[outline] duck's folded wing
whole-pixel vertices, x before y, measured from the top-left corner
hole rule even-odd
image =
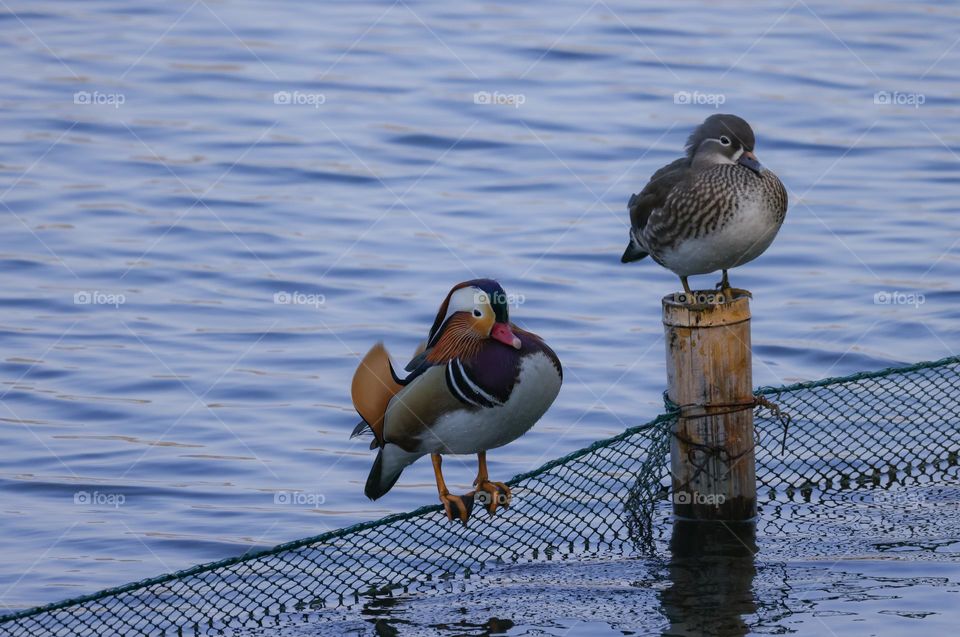
[[[636,229],[642,229],[646,226],[651,213],[663,206],[669,193],[678,182],[684,177],[689,167],[689,161],[685,158],[680,158],[656,171],[640,193],[632,195],[628,203],[632,227]]]
[[[423,371],[392,398],[387,408],[384,420],[383,434],[385,440],[399,445],[408,451],[416,450],[420,441],[429,442],[430,428],[444,415],[458,409],[463,409],[464,405],[451,393],[446,380],[446,365],[435,365]]]

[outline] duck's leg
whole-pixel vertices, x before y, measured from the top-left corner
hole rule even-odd
[[[728,301],[732,300],[733,294],[729,281],[727,269],[722,269],[722,277],[721,281],[717,286],[721,291],[725,297],[726,300]]]
[[[490,514],[494,514],[498,506],[509,508],[510,501],[512,496],[510,488],[505,483],[489,481],[486,460],[486,451],[478,452],[478,473],[474,483],[478,490],[485,493],[480,502],[485,503]]]
[[[715,287],[716,289],[725,290],[730,290],[730,285],[728,275],[728,270],[723,268],[722,273],[722,277],[721,281]]]
[[[688,296],[688,298],[692,298],[692,292],[689,286],[688,281],[688,276],[680,276],[681,281],[685,292]]]
[[[454,518],[454,507],[457,512],[457,517],[465,526],[469,519],[473,504],[473,497],[459,496],[450,494],[445,484],[441,469],[442,459],[441,455],[434,452],[431,456],[440,500],[444,507],[448,519],[452,521]]]

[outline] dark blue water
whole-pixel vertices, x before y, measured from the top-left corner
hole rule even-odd
[[[658,414],[665,374],[659,299],[679,285],[674,276],[650,263],[620,265],[627,228],[626,201],[655,169],[678,155],[690,128],[718,109],[746,117],[758,135],[757,155],[788,185],[792,201],[786,224],[768,254],[731,274],[733,282],[754,292],[755,382],[777,384],[954,355],[960,335],[960,249],[956,198],[960,148],[955,74],[960,10],[950,4],[674,3],[657,6],[617,1],[456,4],[441,2],[8,2],[0,4],[4,73],[0,81],[0,306],[0,492],[0,605],[23,607],[324,531],[435,501],[430,467],[413,466],[390,495],[373,504],[361,495],[371,458],[365,441],[347,440],[356,419],[347,390],[358,356],[379,338],[401,359],[416,347],[450,285],[475,276],[495,276],[518,301],[511,318],[545,337],[563,359],[566,382],[555,407],[529,435],[490,456],[492,475],[505,478]],[[474,474],[472,459],[448,462],[450,483],[464,489]]]

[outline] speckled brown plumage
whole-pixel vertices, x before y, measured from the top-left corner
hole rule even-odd
[[[632,196],[628,204],[631,218],[630,242],[622,258],[623,262],[636,261],[650,255],[655,261],[679,275],[687,289],[686,277],[735,267],[756,258],[769,246],[784,220],[788,204],[786,189],[773,172],[761,166],[752,151],[755,141],[753,131],[745,121],[735,115],[719,114],[708,118],[692,132],[687,143],[687,154],[656,171],[640,193]]]
[[[724,164],[697,172],[690,171],[667,193],[663,205],[651,211],[642,230],[643,241],[652,258],[663,265],[658,256],[666,250],[674,249],[686,239],[706,237],[727,225],[735,215],[740,204],[758,197],[762,203],[761,209],[769,216],[769,223],[780,227],[785,217],[788,202],[786,189],[774,173],[766,169],[760,176],[737,164]]]

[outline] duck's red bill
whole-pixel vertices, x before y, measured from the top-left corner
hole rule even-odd
[[[508,324],[504,323],[495,323],[491,331],[490,336],[494,339],[516,349],[521,349],[521,341],[511,330]]]

